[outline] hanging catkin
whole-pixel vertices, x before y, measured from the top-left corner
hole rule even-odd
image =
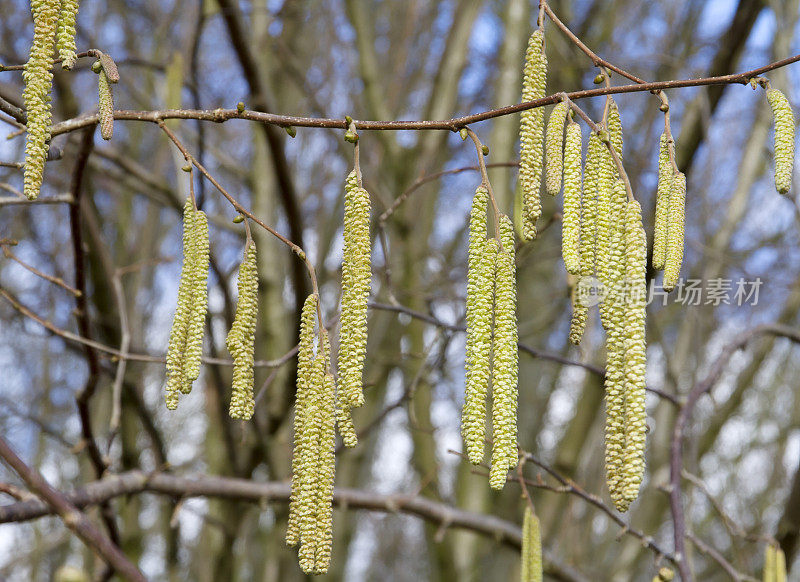
[[[543,150],[544,110],[539,107],[521,112],[520,133],[520,162],[519,179],[522,185],[521,193],[523,198],[523,238],[528,241],[536,237],[536,222],[541,214],[540,188],[541,182]],[[522,101],[526,102],[544,97],[546,85],[547,59],[544,50],[544,37],[542,29],[536,29],[529,38],[523,75]]]
[[[781,548],[772,544],[767,544],[765,551],[765,558],[762,576],[763,582],[786,582],[787,578],[785,555]]]
[[[59,57],[62,61],[62,67],[65,69],[71,69],[74,65],[76,61],[76,48],[75,39],[76,31],[75,26],[79,6],[78,0],[60,0],[60,10],[57,28],[57,46],[59,53]]]
[[[670,292],[677,284],[682,263],[684,246],[685,212],[686,178],[682,171],[673,175],[673,188],[669,200],[668,223],[665,266],[664,270],[663,289]]]
[[[492,390],[493,401],[492,412],[493,438],[492,458],[490,474],[490,486],[495,489],[502,489],[505,483],[508,469],[515,467],[518,459],[517,444],[517,393],[518,367],[516,303],[515,256],[513,226],[507,215],[500,215],[500,235],[502,247],[498,253],[496,263],[496,284],[495,288]]]
[[[541,582],[543,578],[542,555],[540,528],[538,517],[534,515],[529,505],[526,504],[523,521],[522,534],[521,559],[521,571],[520,582]]]
[[[787,98],[780,90],[769,88],[766,94],[773,113],[775,129],[774,137],[775,183],[777,191],[781,194],[787,194],[791,187],[794,156],[794,130],[795,126],[792,108]]]
[[[564,188],[562,234],[562,255],[567,271],[574,275],[580,274],[580,256],[581,196],[581,162],[582,138],[580,126],[576,123],[571,122],[567,126],[564,153]]]
[[[34,200],[39,194],[41,188],[45,163],[49,147],[51,114],[50,101],[54,45],[60,6],[59,0],[32,0],[31,7],[34,23],[34,35],[29,58],[23,73],[24,87],[23,98],[27,115],[27,130],[24,175],[24,194],[30,200]]]
[[[105,72],[101,69],[98,75],[98,108],[100,115],[100,123],[101,137],[106,140],[110,140],[113,136],[114,118],[113,112],[114,108],[113,93],[111,85]]]
[[[637,498],[644,472],[644,462],[646,423],[645,398],[646,347],[645,338],[645,312],[647,300],[646,285],[646,239],[641,217],[641,207],[637,201],[633,200],[628,202],[626,217],[625,246],[626,277],[627,291],[625,299],[624,329],[625,343],[625,452],[622,470],[622,489],[623,501],[629,504]]]
[[[303,438],[304,434],[313,378],[315,324],[318,299],[316,294],[311,294],[306,299],[302,308],[298,352],[296,395],[294,426],[294,448],[292,458],[292,478],[290,508],[286,537],[286,543],[292,547],[300,541],[300,518],[297,511],[300,497],[300,488],[302,469],[301,461],[305,455],[305,450],[309,443]]]
[[[625,221],[623,215],[613,222],[613,229],[610,247],[609,284],[603,303],[604,322],[607,334],[606,345],[607,360],[606,365],[605,390],[606,416],[605,439],[605,461],[607,485],[612,499],[618,510],[625,511],[628,505],[623,501],[622,482],[622,469],[625,451],[625,395],[624,364],[625,346],[624,342],[625,306],[623,293],[625,276]]]
[[[623,153],[623,137],[620,113],[617,105],[612,96],[609,97],[608,117],[607,115],[606,125],[611,145],[613,146],[619,158],[622,159]]]
[[[169,409],[176,409],[180,393],[190,393],[193,381],[199,376],[200,361],[202,353],[203,331],[207,305],[207,281],[209,258],[208,225],[205,213],[195,209],[191,198],[187,198],[184,208],[183,223],[183,263],[178,293],[177,306],[171,331],[166,361],[167,375],[166,404]]]
[[[244,257],[239,269],[238,280],[238,299],[234,321],[226,339],[226,346],[234,359],[234,365],[232,383],[232,392],[229,410],[230,418],[249,420],[254,412],[254,395],[253,391],[254,373],[254,346],[257,315],[257,297],[258,289],[257,256],[255,243],[251,240],[246,245]]]
[[[600,193],[598,200],[598,241],[596,258],[598,275],[603,287],[604,297],[609,297],[617,291],[614,287],[620,285],[619,277],[615,273],[619,268],[612,258],[614,239],[614,234],[619,226],[620,219],[623,214],[627,204],[627,196],[625,184],[622,180],[618,179],[610,191],[606,190]],[[609,330],[609,309],[613,302],[604,300],[600,303],[599,309],[604,329]]]
[[[359,186],[355,170],[347,178],[345,189],[344,240],[342,272],[342,301],[338,367],[340,382],[340,396],[344,404],[351,408],[358,407],[364,403],[362,376],[366,351],[367,335],[367,307],[371,281],[371,251],[369,225],[370,213],[370,200],[368,192]]]
[[[668,138],[666,133],[662,133],[660,140],[659,159],[659,167],[654,228],[653,256],[652,261],[654,269],[661,270],[665,268],[670,201],[673,188],[674,173],[670,163]]]
[[[552,196],[556,196],[561,188],[563,168],[564,126],[569,108],[569,104],[566,100],[556,105],[552,111],[547,124],[545,141],[546,183],[546,192]]]
[[[470,463],[479,464],[483,461],[486,417],[486,402],[490,371],[490,359],[492,336],[492,305],[494,292],[496,247],[492,248],[486,239],[486,213],[488,201],[488,190],[482,186],[475,191],[469,222],[469,249],[466,311],[467,327],[466,352],[466,381],[465,400],[462,416],[462,433]]]

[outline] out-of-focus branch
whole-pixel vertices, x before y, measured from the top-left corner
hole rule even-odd
[[[8,445],[4,439],[0,438],[0,456],[27,484],[43,501],[35,500],[23,502],[43,507],[48,514],[57,514],[68,528],[70,529],[122,576],[126,579],[137,582],[146,582],[145,578],[114,543],[100,532],[92,523],[65,495],[48,484],[39,472],[25,464]]]

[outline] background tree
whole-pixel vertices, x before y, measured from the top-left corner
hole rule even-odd
[[[231,367],[223,344],[235,312],[235,283],[245,230],[230,221],[236,213],[208,181],[193,172],[197,198],[211,224],[211,268],[205,363],[198,385],[175,412],[163,407],[164,360],[180,267],[180,216],[190,184],[183,155],[156,125],[118,117],[112,142],[101,141],[93,123],[72,123],[96,107],[96,78],[83,58],[71,72],[54,70],[54,160],[48,161],[40,200],[22,201],[21,74],[13,69],[0,73],[0,117],[8,140],[0,141],[0,234],[4,255],[0,268],[0,359],[4,373],[0,435],[58,490],[96,491],[97,497],[71,499],[148,578],[178,580],[294,580],[303,577],[285,540],[298,317],[310,285],[303,263],[263,229],[254,228],[260,272],[255,415],[249,423],[228,418]],[[781,198],[772,187],[771,114],[763,95],[735,84],[669,90],[678,165],[688,178],[685,279],[702,280],[699,304],[687,290],[648,306],[648,466],[642,494],[626,516],[615,513],[605,490],[603,463],[602,336],[595,316],[579,348],[569,345],[570,285],[560,258],[560,204],[545,198],[540,238],[517,249],[520,362],[519,445],[530,454],[521,468],[542,525],[546,577],[556,580],[645,580],[675,561],[675,530],[697,580],[758,579],[766,542],[778,540],[792,568],[800,525],[799,405],[795,388],[800,282],[796,193]],[[517,575],[523,499],[516,481],[497,494],[459,454],[462,405],[467,224],[471,196],[480,181],[473,146],[450,131],[359,131],[363,180],[373,199],[373,286],[365,383],[366,406],[353,412],[360,445],[338,451],[332,580],[509,579]],[[341,120],[446,119],[518,103],[525,43],[536,22],[537,8],[526,0],[414,2],[112,2],[83,2],[78,18],[78,50],[95,47],[115,57],[122,79],[114,87],[117,110],[234,109],[241,99],[249,110]],[[340,288],[342,189],[353,155],[341,129],[298,128],[293,140],[277,125],[233,120],[214,125],[189,114],[163,122],[238,202],[306,250],[317,272],[325,317],[335,322]],[[799,53],[797,1],[574,2],[560,0],[551,7],[578,37],[603,58],[649,81],[715,76],[749,70]],[[28,520],[44,512],[13,472],[3,469],[3,492],[24,504],[1,509],[0,577],[49,581],[65,563],[103,580],[112,572],[56,519]],[[626,137],[625,164],[651,236],[659,135],[663,125],[658,98],[639,92],[617,96]],[[490,148],[490,176],[501,209],[511,212],[516,176],[518,116],[506,115],[469,125]],[[548,94],[590,88],[598,70],[563,33],[547,23]],[[27,2],[3,0],[1,63],[26,62],[33,30]],[[797,65],[766,73],[794,104],[800,83]],[[679,491],[669,482],[676,422],[684,427]],[[757,301],[735,301],[738,281],[761,282]],[[593,98],[579,104],[597,119],[605,99]],[[687,523],[675,528],[676,496]],[[708,300],[715,286],[730,302]]]

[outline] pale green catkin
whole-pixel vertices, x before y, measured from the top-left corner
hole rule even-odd
[[[184,368],[185,376],[185,382],[181,391],[188,394],[191,390],[192,384],[199,376],[208,297],[207,292],[207,281],[209,269],[209,232],[206,214],[198,209],[195,213],[193,228],[193,235],[195,242],[195,256],[192,267],[192,301],[190,317],[188,323]]]
[[[352,448],[356,446],[358,441],[351,414],[350,408],[340,403],[336,406],[336,425],[339,433],[342,439],[343,444],[348,448]]]
[[[523,240],[530,240],[536,237],[536,222],[541,214],[540,188],[541,182],[544,134],[544,110],[539,107],[521,112],[520,133],[520,162],[519,179],[522,185],[521,193],[523,198]],[[542,29],[536,29],[529,38],[523,75],[522,101],[526,102],[544,97],[546,86],[547,60],[544,50],[544,37]]]
[[[669,202],[667,244],[666,242],[666,256],[663,283],[663,290],[670,292],[677,284],[682,263],[684,247],[685,212],[686,178],[682,172],[677,172],[673,178],[673,187]]]
[[[621,484],[623,500],[629,504],[637,498],[644,474],[645,460],[645,437],[646,433],[645,388],[646,357],[645,316],[647,299],[646,280],[646,236],[642,225],[641,208],[638,201],[628,201],[625,238],[625,252],[627,288],[624,319],[625,351],[625,453],[623,463]]]
[[[255,243],[250,240],[246,247],[243,260],[238,273],[238,299],[234,321],[226,339],[226,345],[234,360],[234,366],[232,382],[232,392],[229,410],[230,418],[248,420],[253,416],[255,402],[253,389],[254,375],[254,346],[257,315],[258,276],[257,269],[257,253]]]
[[[333,375],[328,372],[323,379],[321,398],[319,406],[320,418],[320,458],[318,466],[319,473],[316,496],[316,513],[315,520],[317,529],[314,574],[326,573],[330,564],[332,540],[332,512],[333,490],[335,474],[335,381]]]
[[[62,61],[62,67],[65,69],[72,69],[76,61],[76,45],[75,41],[76,31],[75,27],[79,4],[78,0],[60,0],[60,11],[57,28],[57,47],[59,51],[59,57]]]
[[[564,165],[563,157],[564,137],[564,127],[569,109],[569,104],[566,100],[557,104],[553,109],[547,124],[545,142],[546,182],[546,192],[552,196],[556,196],[560,192]]]
[[[617,105],[613,98],[609,96],[609,102],[608,115],[606,125],[609,135],[610,143],[614,148],[619,158],[622,159],[623,153],[623,137],[621,120],[619,110]]]
[[[768,89],[766,94],[773,113],[775,129],[774,136],[775,180],[776,189],[781,194],[787,194],[791,187],[794,156],[794,133],[795,125],[793,112],[790,103],[784,94],[779,89]]]
[[[598,240],[596,260],[597,264],[598,276],[602,284],[604,297],[608,297],[615,291],[613,287],[620,284],[618,278],[613,271],[618,268],[612,257],[613,253],[614,234],[619,225],[620,217],[627,205],[627,192],[624,182],[618,179],[614,184],[612,189],[601,192],[598,198]],[[599,305],[599,310],[603,326],[607,331],[609,327],[609,309],[613,302],[604,300]]]
[[[483,461],[486,417],[486,401],[491,372],[492,328],[492,312],[495,282],[495,268],[498,252],[498,245],[495,239],[486,240],[485,216],[488,193],[480,188],[476,193],[470,218],[470,273],[468,277],[467,306],[467,352],[465,401],[462,413],[462,433],[470,463],[479,464]]]
[[[527,504],[524,513],[522,532],[521,560],[520,579],[521,582],[542,582],[543,575],[542,551],[539,518],[535,515]]]
[[[206,290],[209,260],[208,225],[205,213],[194,209],[193,201],[189,197],[184,207],[183,234],[183,263],[178,293],[177,306],[170,337],[167,355],[167,371],[166,404],[169,409],[176,409],[178,401],[179,393],[190,393],[193,381],[199,376],[200,362],[202,354],[203,330],[207,304],[207,294]]]
[[[314,343],[318,298],[316,294],[311,294],[306,299],[302,308],[298,352],[296,396],[294,423],[294,448],[292,458],[292,473],[290,507],[286,538],[286,543],[291,546],[297,545],[300,540],[300,518],[298,512],[299,507],[302,460],[306,454],[305,449],[308,443],[303,437],[307,423],[307,411],[311,394],[312,372],[314,364]]]
[[[34,23],[34,36],[28,61],[23,72],[23,78],[25,85],[23,96],[27,118],[27,130],[24,175],[24,194],[30,200],[37,199],[42,185],[44,168],[49,147],[51,114],[50,101],[51,97],[53,56],[56,31],[60,6],[59,0],[32,0],[31,7]]]
[[[562,229],[562,255],[567,271],[574,275],[580,274],[580,237],[581,215],[581,162],[582,138],[580,126],[576,123],[569,123],[566,132],[564,155],[564,191]]]
[[[114,118],[113,109],[114,111],[113,90],[105,73],[102,69],[98,75],[98,108],[100,115],[100,123],[101,137],[106,140],[110,140],[113,136]]]
[[[518,339],[516,308],[515,255],[513,226],[508,216],[500,215],[500,235],[502,247],[499,252],[496,259],[492,386],[493,405],[492,410],[493,441],[490,477],[490,486],[497,490],[502,489],[505,483],[508,469],[515,467],[518,459],[517,444],[518,355],[517,345]]]
[[[338,360],[341,400],[350,408],[360,407],[364,402],[363,387],[363,370],[366,352],[367,338],[367,307],[371,283],[370,204],[370,197],[366,190],[358,186],[356,175],[354,170],[348,177],[345,189],[344,240],[342,272],[342,290],[339,351]]]
[[[662,133],[660,140],[659,159],[659,167],[655,214],[652,264],[654,269],[662,271],[665,267],[669,217],[670,199],[673,189],[674,173],[670,163],[668,137],[666,133]]]

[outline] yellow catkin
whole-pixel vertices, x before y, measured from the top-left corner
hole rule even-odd
[[[339,433],[342,439],[343,444],[348,448],[352,448],[356,446],[358,441],[357,434],[353,422],[350,409],[345,405],[339,403],[336,408],[336,425]]]
[[[367,191],[358,186],[356,175],[353,171],[348,177],[345,189],[344,237],[342,275],[342,300],[338,362],[338,367],[340,382],[340,393],[343,403],[352,408],[360,406],[364,403],[363,386],[363,371],[367,341],[367,306],[371,282],[371,251],[369,225],[370,213],[370,199]]]
[[[114,118],[113,109],[114,111],[113,91],[105,73],[102,69],[98,75],[98,108],[100,115],[100,123],[101,137],[106,140],[110,140],[113,136]]]
[[[521,560],[520,579],[521,582],[541,582],[543,578],[542,550],[541,541],[540,526],[538,518],[527,504],[524,513],[522,532]]]
[[[771,544],[767,544],[765,551],[765,557],[762,575],[763,582],[776,582],[777,568],[777,555],[775,546]]]
[[[318,465],[319,474],[317,483],[315,520],[317,529],[314,574],[326,573],[330,564],[332,540],[332,512],[333,490],[335,474],[335,383],[333,375],[329,373],[324,376],[318,409],[320,414],[319,420],[320,426],[320,459]]]
[[[287,528],[286,543],[291,546],[297,545],[300,540],[300,519],[298,511],[299,507],[302,460],[305,454],[305,449],[307,442],[303,437],[306,426],[306,420],[309,401],[311,393],[312,373],[314,361],[314,341],[318,299],[316,294],[311,294],[306,299],[302,309],[298,353],[296,395],[294,426],[294,447],[292,459],[292,479],[289,518]]]
[[[51,96],[53,56],[56,30],[60,8],[60,0],[32,0],[31,7],[34,23],[34,36],[28,61],[23,72],[23,78],[25,85],[23,96],[27,117],[27,130],[24,175],[24,194],[30,200],[37,198],[42,185],[44,168],[49,147],[51,113],[50,102]]]
[[[195,210],[191,199],[187,199],[184,209],[183,236],[183,264],[179,286],[177,306],[170,337],[167,355],[167,372],[166,403],[169,410],[177,407],[179,393],[190,393],[193,381],[199,376],[204,326],[207,304],[207,296],[206,292],[209,258],[208,223],[204,212]]]
[[[569,108],[569,102],[564,101],[557,104],[552,111],[546,128],[545,145],[546,178],[545,183],[547,193],[555,197],[561,189],[562,176],[564,165],[563,155],[564,141],[564,127]]]
[[[664,566],[659,569],[656,579],[659,582],[671,582],[674,578],[674,572],[671,568]]]
[[[669,217],[670,199],[673,188],[674,173],[670,163],[668,139],[666,133],[662,133],[660,140],[659,159],[659,167],[655,214],[652,264],[654,269],[661,270],[665,267]]]
[[[618,111],[612,99],[607,124],[615,129],[602,132],[599,136],[602,145],[598,149],[597,154],[599,158],[595,193],[597,209],[596,214],[597,218],[595,254],[597,276],[603,286],[607,285],[608,279],[607,269],[610,239],[611,205],[612,191],[619,176],[619,172],[610,152],[608,145],[613,147],[617,150],[617,154],[621,157],[622,137]],[[604,140],[608,139],[608,144]]]
[[[76,45],[75,41],[76,31],[75,26],[79,6],[78,0],[60,0],[60,10],[57,28],[57,46],[59,53],[59,57],[62,61],[62,67],[65,69],[71,69],[74,65],[76,61]]]
[[[466,367],[466,378],[465,401],[462,413],[462,435],[464,439],[468,457],[471,463],[478,464],[483,461],[486,417],[486,401],[491,372],[492,326],[492,311],[495,283],[495,266],[498,254],[498,245],[495,239],[485,240],[480,238],[485,231],[485,223],[477,224],[478,220],[484,220],[486,203],[481,192],[476,194],[470,221],[470,261],[473,265],[470,277],[473,281],[471,287],[468,281],[467,314],[467,337],[468,351]],[[475,255],[477,264],[472,263]]]
[[[518,355],[517,343],[518,339],[516,305],[515,258],[513,226],[508,216],[500,215],[500,235],[502,247],[497,255],[495,292],[492,384],[493,405],[492,410],[493,441],[490,477],[490,486],[494,489],[502,489],[505,483],[508,469],[515,467],[518,459],[517,444]]]
[[[541,214],[540,188],[541,182],[544,134],[544,110],[540,107],[521,112],[520,131],[520,164],[519,179],[522,185],[523,209],[523,238],[528,241],[536,237],[536,222]],[[537,29],[530,37],[527,49],[523,77],[522,101],[526,102],[544,97],[546,86],[547,60],[544,50],[544,37],[542,29]]]
[[[793,112],[790,103],[784,94],[779,89],[769,89],[766,94],[773,113],[775,128],[774,137],[775,183],[777,191],[781,194],[787,194],[791,187],[794,156],[794,133],[795,125]]]
[[[620,159],[622,159],[623,153],[623,138],[622,127],[619,109],[613,98],[609,96],[609,102],[608,115],[606,123],[610,141]]]
[[[614,234],[619,225],[620,217],[627,205],[627,192],[624,182],[618,179],[611,190],[605,190],[598,195],[598,226],[597,230],[598,238],[597,253],[596,257],[598,276],[603,287],[603,296],[607,297],[614,292],[613,286],[620,284],[614,273],[614,269],[620,270],[618,264],[614,262],[612,249]],[[609,329],[609,311],[612,301],[602,301],[599,306],[602,324],[605,329]]]
[[[624,372],[625,376],[625,452],[622,470],[622,490],[623,500],[630,503],[636,499],[643,479],[645,461],[644,457],[646,426],[645,392],[646,352],[645,325],[645,315],[647,299],[646,286],[646,239],[641,217],[641,207],[637,201],[628,201],[625,237],[626,288],[624,322],[625,352]]]
[[[250,240],[246,247],[243,261],[239,268],[238,281],[238,298],[235,317],[226,340],[226,345],[234,360],[234,366],[232,382],[232,392],[229,413],[232,418],[248,420],[252,417],[255,405],[253,388],[254,376],[254,346],[257,315],[258,274],[257,269],[257,253],[255,243]]]
[[[190,316],[188,322],[184,367],[185,379],[181,392],[190,393],[192,384],[199,376],[208,297],[207,292],[207,281],[209,269],[209,232],[206,214],[198,209],[195,213],[192,235],[195,241],[194,258],[192,266],[192,299]]]
[[[580,237],[581,215],[581,161],[582,139],[580,126],[576,123],[571,123],[567,126],[564,153],[564,191],[562,229],[562,255],[566,270],[573,275],[580,275]]]
[[[663,285],[664,291],[671,291],[677,285],[683,258],[684,245],[685,213],[686,179],[684,173],[678,172],[673,176],[673,187],[669,202],[668,221],[668,227]]]

